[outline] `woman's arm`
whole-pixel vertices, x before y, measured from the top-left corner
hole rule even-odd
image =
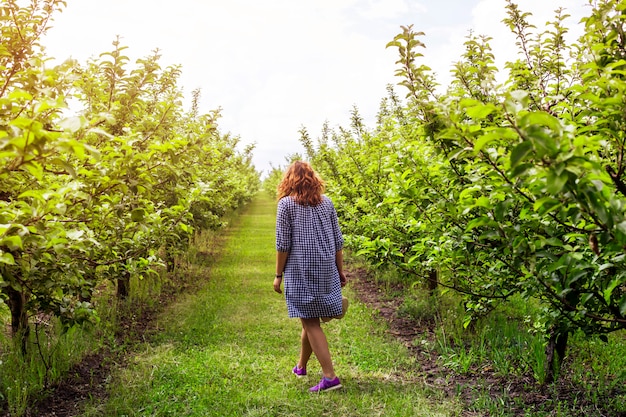
[[[340,282],[342,287],[346,285],[347,281],[345,274],[343,270],[343,254],[342,250],[340,250],[336,252],[335,259],[336,265],[340,278]]]
[[[288,256],[289,252],[283,252],[277,251],[276,260],[276,276],[273,284],[274,290],[278,293],[283,293],[280,287],[282,280],[282,276]]]

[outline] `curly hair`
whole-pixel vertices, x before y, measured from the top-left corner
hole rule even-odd
[[[321,203],[325,185],[322,179],[313,169],[309,163],[302,161],[296,161],[291,164],[286,171],[277,189],[278,200],[286,196],[291,196],[298,204],[303,205],[314,206]]]

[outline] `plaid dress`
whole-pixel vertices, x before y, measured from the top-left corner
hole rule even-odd
[[[342,311],[342,299],[340,279],[335,260],[335,255],[343,246],[343,237],[340,230],[334,205],[328,197],[324,196],[321,204],[314,206],[305,206],[298,204],[290,197],[279,199],[276,222],[276,251],[289,253],[284,271],[284,290],[289,317],[309,318],[338,316]]]

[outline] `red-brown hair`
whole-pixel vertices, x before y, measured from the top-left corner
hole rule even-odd
[[[290,196],[294,199],[296,203],[303,205],[315,206],[322,202],[322,195],[324,191],[324,182],[320,177],[313,169],[309,163],[301,161],[296,161],[289,166],[284,175],[282,180],[277,189],[278,193],[278,199],[282,198],[286,196]]]

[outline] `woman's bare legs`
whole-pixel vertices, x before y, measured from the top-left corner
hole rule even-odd
[[[306,331],[303,326],[301,337],[301,346],[300,357],[299,361],[297,365],[300,368],[306,368],[308,362],[313,352]]]
[[[309,319],[301,318],[303,329],[301,340],[302,342],[299,366],[304,367],[313,352],[322,367],[322,372],[325,377],[332,379],[336,377],[326,337],[321,327],[319,318],[315,318]]]

